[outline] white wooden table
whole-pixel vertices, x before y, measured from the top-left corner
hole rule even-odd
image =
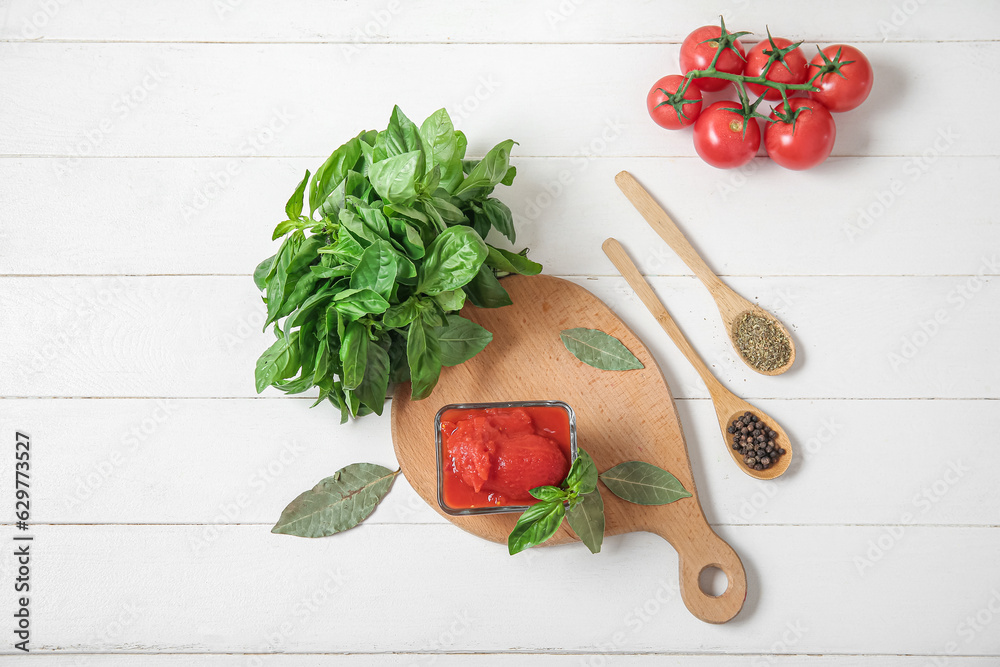
[[[996,132],[1000,5],[990,2],[821,3],[725,1],[704,9],[636,0],[512,2],[126,1],[0,1],[0,407],[2,470],[1,664],[14,660],[13,454],[15,429],[32,437],[32,648],[44,665],[629,665],[986,666],[1000,663],[1000,493],[998,308],[1000,133]],[[312,541],[271,535],[268,528],[293,496],[350,461],[394,464],[387,416],[340,426],[332,408],[253,389],[253,364],[268,341],[250,271],[273,248],[268,236],[300,174],[360,129],[383,127],[395,102],[415,119],[445,105],[469,138],[471,156],[506,138],[516,139],[517,182],[501,195],[517,215],[519,238],[551,274],[569,277],[605,300],[645,340],[660,362],[676,396],[705,513],[746,564],[750,592],[742,613],[726,626],[706,625],[690,615],[678,598],[676,554],[660,538],[642,533],[609,539],[598,557],[575,545],[514,557],[449,525],[421,501],[402,478],[368,523],[348,534]],[[690,133],[661,131],[647,118],[643,96],[654,79],[677,70],[678,44],[691,29],[714,20],[723,11],[730,28],[860,46],[875,64],[876,87],[864,107],[840,117],[834,157],[813,172],[789,173],[760,157],[741,172],[714,171],[693,155]],[[738,471],[721,445],[705,388],[601,253],[600,242],[611,234],[630,249],[697,348],[732,389],[779,419],[799,447],[791,472],[776,483],[758,483]],[[628,168],[661,199],[711,264],[737,291],[773,310],[793,329],[799,348],[797,369],[779,378],[759,377],[734,360],[707,293],[637,215],[611,181]]]

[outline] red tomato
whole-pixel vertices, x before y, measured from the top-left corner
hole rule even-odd
[[[776,61],[772,63],[765,77],[768,81],[789,84],[801,84],[807,81],[809,73],[809,66],[799,46],[784,54],[781,61]],[[762,75],[769,58],[769,53],[765,55],[764,50],[769,52],[774,49],[766,39],[752,47],[747,55],[747,61],[744,74],[749,77],[758,77]],[[758,96],[766,91],[764,98],[770,100],[781,99],[781,93],[776,89],[759,84],[747,83],[745,87]],[[774,43],[779,49],[783,49],[793,44],[790,40],[782,38],[773,38]]]
[[[687,36],[681,45],[679,58],[682,74],[697,69],[707,69],[711,63],[719,46],[718,39],[721,35],[721,27],[708,25],[698,28]],[[744,71],[746,51],[738,39],[734,43],[739,55],[730,48],[725,49],[720,55],[716,65],[717,71],[740,75]],[[726,80],[712,77],[695,79],[693,83],[703,91],[720,91],[732,82]]]
[[[830,154],[835,143],[836,131],[835,122],[830,112],[819,102],[805,98],[793,98],[788,101],[792,110],[801,108],[806,109],[798,115],[794,125],[777,120],[768,124],[765,133],[765,147],[770,157],[778,164],[787,169],[800,170],[809,169],[823,162]],[[786,110],[783,102],[775,109],[782,112]],[[778,115],[772,111],[771,118],[776,120]]]
[[[688,85],[684,93],[684,99],[696,101],[684,104],[681,108],[684,117],[680,117],[673,106],[667,103],[667,99],[676,92],[682,86],[685,79],[679,75],[668,75],[658,80],[650,90],[647,96],[647,108],[652,119],[660,126],[669,129],[679,129],[695,122],[702,109],[702,91],[692,83]]]
[[[707,163],[718,168],[733,168],[741,166],[752,160],[760,145],[761,135],[759,126],[755,120],[746,121],[741,114],[725,109],[739,108],[741,104],[731,101],[719,101],[711,105],[702,112],[694,126],[694,146],[699,156]]]
[[[839,67],[840,72],[827,72],[813,83],[821,90],[808,93],[810,97],[822,103],[830,112],[843,112],[851,110],[863,103],[870,93],[873,83],[873,71],[869,61],[860,50],[852,46],[839,44],[826,47],[822,52],[828,59],[833,60],[839,50],[841,62],[848,63]],[[824,57],[818,53],[810,63],[810,77],[815,74],[816,69],[824,65]]]

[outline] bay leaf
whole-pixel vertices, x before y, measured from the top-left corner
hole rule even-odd
[[[616,371],[640,369],[645,367],[618,339],[602,331],[584,328],[575,328],[561,331],[560,336],[565,347],[577,358],[584,363],[599,369]]]
[[[339,470],[332,476],[324,479],[311,489],[301,494],[286,507],[271,532],[311,538],[328,536],[353,528],[369,516],[390,489],[399,470],[393,471],[383,466],[369,463],[354,463]]]
[[[570,526],[592,553],[599,553],[603,542],[605,526],[604,504],[599,489],[581,496],[579,502],[567,512],[566,517]]]
[[[600,478],[613,493],[624,500],[641,505],[664,505],[691,496],[676,477],[667,471],[654,465],[640,461],[626,461],[601,474]]]

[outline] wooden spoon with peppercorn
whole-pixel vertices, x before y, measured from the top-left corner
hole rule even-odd
[[[752,370],[765,375],[778,375],[788,370],[795,361],[795,347],[789,332],[776,317],[733,291],[714,274],[669,216],[629,172],[623,171],[615,176],[615,182],[633,205],[642,215],[650,226],[666,241],[709,290],[717,305],[729,338],[738,355]]]
[[[709,390],[728,451],[741,470],[752,477],[763,480],[774,479],[787,471],[793,452],[789,439],[777,422],[760,410],[735,395],[714,376],[691,345],[619,242],[612,237],[603,243],[604,251],[655,318],[699,374]]]

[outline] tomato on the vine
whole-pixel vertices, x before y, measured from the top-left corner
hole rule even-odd
[[[772,63],[765,76],[766,80],[778,83],[791,84],[801,84],[807,81],[809,74],[809,66],[800,46],[782,54],[780,60],[776,60]],[[794,45],[789,39],[772,37],[773,45],[766,39],[752,47],[748,53],[744,75],[750,77],[758,77],[762,75],[775,46],[782,50]],[[774,100],[783,98],[779,90],[759,84],[746,83],[746,88],[758,96],[764,93],[767,100]]]
[[[688,35],[681,45],[679,59],[682,73],[697,70],[708,69],[719,47],[719,39],[722,34],[722,27],[709,25],[700,27]],[[739,75],[744,71],[746,52],[739,39],[735,39],[731,48],[727,47],[720,53],[715,65],[716,71]],[[720,91],[732,82],[713,77],[696,78],[693,83],[703,91]]]
[[[694,123],[702,110],[703,98],[702,92],[693,83],[688,85],[684,92],[683,100],[692,100],[680,106],[680,115],[670,101],[671,97],[684,85],[685,78],[676,74],[663,77],[654,83],[647,96],[647,109],[652,119],[660,126],[669,129],[679,129]]]
[[[766,126],[764,139],[767,153],[777,164],[787,169],[798,170],[809,169],[823,162],[830,154],[834,146],[836,134],[835,122],[830,112],[819,102],[805,98],[794,98],[789,100],[788,105],[793,112],[802,109],[793,123],[782,122],[778,116],[788,114],[785,103],[780,104],[771,115],[772,122]]]
[[[836,67],[836,71],[825,72],[812,83],[821,90],[808,93],[811,98],[820,102],[831,112],[843,112],[851,110],[863,103],[870,93],[873,83],[873,72],[870,62],[861,51],[852,46],[839,44],[825,47],[810,62],[810,77],[817,71],[811,68],[820,68],[826,65]],[[844,63],[837,66],[837,62]]]
[[[694,146],[699,156],[707,163],[718,168],[733,168],[741,166],[751,161],[760,146],[761,132],[756,120],[752,119],[746,120],[743,115],[732,110],[741,106],[738,102],[728,101],[720,101],[714,103],[702,112],[694,126]]]

